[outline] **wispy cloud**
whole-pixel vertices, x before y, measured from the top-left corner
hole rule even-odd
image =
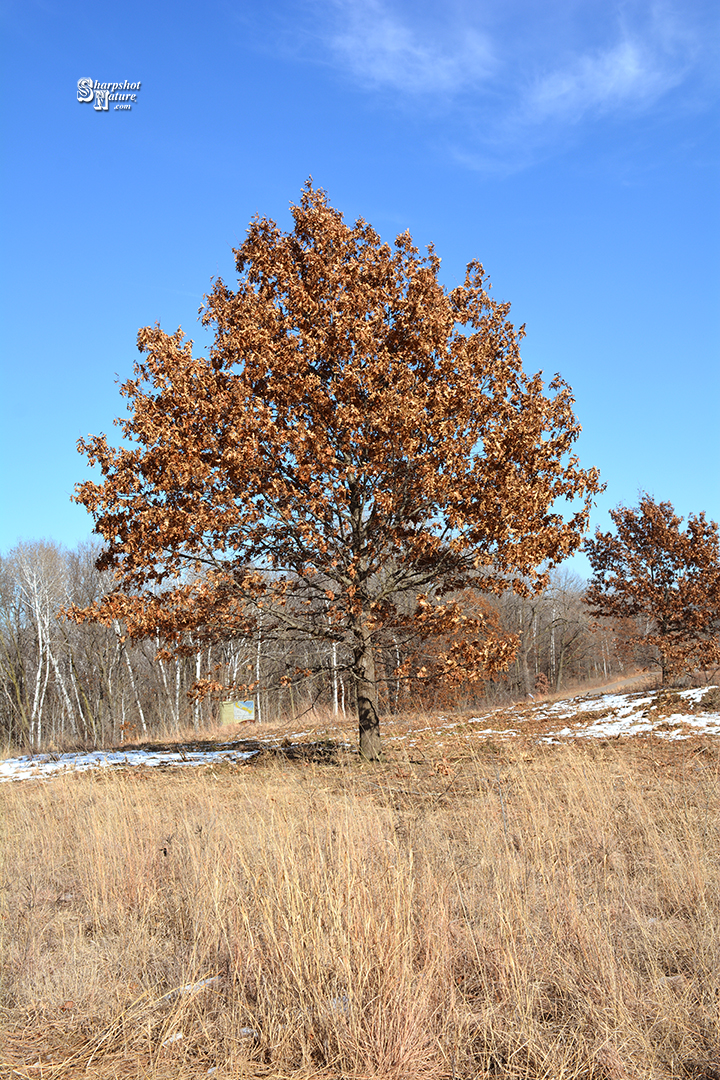
[[[389,92],[407,107],[423,106],[429,94],[448,107],[449,126],[464,129],[456,155],[469,161],[494,158],[518,164],[533,158],[533,147],[546,147],[580,122],[637,114],[653,106],[686,80],[709,53],[702,34],[712,21],[704,0],[686,0],[681,10],[670,0],[627,0],[617,7],[599,0],[572,6],[550,0],[542,8],[525,0],[507,0],[501,14],[489,7],[446,7],[442,13],[398,0],[319,0],[326,15],[321,39],[332,63],[365,89]]]
[[[668,60],[646,43],[626,39],[603,51],[580,55],[567,67],[551,71],[538,79],[529,89],[524,103],[528,122],[541,123],[549,119],[575,121],[590,113],[606,113],[627,107],[644,108],[684,80],[687,65],[676,60]]]
[[[471,27],[444,27],[444,32],[421,27],[380,0],[335,0],[332,6],[336,16],[335,29],[328,34],[327,41],[337,60],[355,77],[368,86],[392,88],[406,94],[451,93],[490,77],[495,72],[496,66],[489,38]]]

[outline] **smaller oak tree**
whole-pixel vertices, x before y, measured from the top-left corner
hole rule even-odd
[[[595,614],[622,620],[629,643],[648,646],[661,667],[663,682],[695,667],[707,667],[720,662],[720,546],[717,523],[706,520],[704,513],[689,515],[685,531],[680,528],[683,519],[676,515],[670,502],[659,503],[643,492],[638,508],[619,507],[609,513],[617,529],[616,535],[596,529],[595,538],[586,541],[584,547],[594,571],[585,598]]]
[[[558,375],[548,384],[523,372],[519,349],[523,333],[507,320],[509,305],[491,300],[481,264],[469,263],[464,283],[447,293],[438,280],[440,261],[431,248],[423,259],[406,233],[389,246],[361,219],[351,228],[308,181],[288,234],[268,219],[255,219],[236,254],[237,290],[217,279],[203,311],[203,322],[216,330],[209,356],[192,356],[191,343],[153,327],[139,331],[138,346],[146,357],[123,388],[131,417],[119,422],[128,445],[114,450],[103,436],[80,440],[79,448],[102,469],[103,481],[78,484],[76,499],[92,513],[107,546],[99,564],[116,572],[118,590],[77,618],[122,619],[133,637],[159,634],[176,651],[239,634],[289,642],[306,636],[345,656],[353,679],[363,756],[374,760],[380,753],[375,651],[383,645],[427,641],[430,655],[416,675],[471,678],[508,667],[516,640],[499,632],[487,607],[467,603],[467,593],[542,590],[551,568],[579,548],[599,481],[596,469],[583,470],[571,450],[579,432],[570,389]]]

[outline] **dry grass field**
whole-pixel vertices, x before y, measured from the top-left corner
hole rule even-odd
[[[179,770],[104,770],[3,786],[0,790],[0,1076],[16,1079],[293,1077],[493,1080],[720,1080],[720,760],[718,740],[704,735],[674,743],[650,737],[544,746],[527,737],[503,743],[449,737],[439,745],[429,732],[412,747],[390,744],[387,762],[371,767],[332,744],[270,750],[245,762]]]

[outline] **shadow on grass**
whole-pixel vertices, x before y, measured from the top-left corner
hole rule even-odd
[[[348,744],[329,740],[321,740],[313,742],[293,743],[288,740],[278,745],[259,744],[259,753],[246,760],[246,765],[263,764],[270,760],[285,760],[316,764],[337,764],[341,753],[347,753],[350,748]]]
[[[237,753],[252,755],[235,763],[251,766],[275,760],[284,760],[320,764],[333,764],[338,762],[340,754],[351,750],[348,743],[325,739],[310,742],[304,741],[294,742],[287,738],[278,743],[254,738],[247,738],[229,741],[209,739],[184,741],[179,743],[154,741],[142,742],[110,748],[107,752],[173,753],[181,756],[200,753],[214,754]],[[174,767],[169,762],[166,767]],[[201,765],[201,761],[193,763]]]

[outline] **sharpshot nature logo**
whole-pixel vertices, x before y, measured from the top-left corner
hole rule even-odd
[[[77,84],[77,100],[81,103],[92,103],[95,111],[109,111],[111,102],[115,102],[113,111],[130,111],[137,98],[137,92],[141,87],[141,82],[130,82],[126,80],[121,83],[100,82],[89,78],[80,78]]]

